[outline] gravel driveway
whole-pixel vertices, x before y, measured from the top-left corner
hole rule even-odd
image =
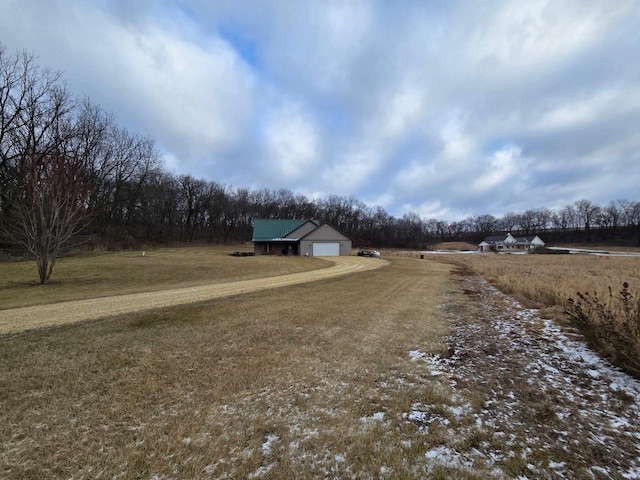
[[[81,321],[98,319],[112,316],[193,303],[267,289],[311,282],[340,276],[356,272],[375,269],[387,265],[384,260],[352,256],[328,257],[334,264],[330,267],[306,272],[218,284],[115,296],[88,299],[4,310],[0,310],[0,334],[13,333],[48,326],[66,324]]]

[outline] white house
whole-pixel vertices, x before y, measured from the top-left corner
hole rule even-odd
[[[540,239],[537,235],[531,236],[515,237],[509,233],[505,235],[491,236],[485,238],[478,246],[479,250],[483,252],[508,252],[527,251],[535,248],[544,246],[545,242]]]

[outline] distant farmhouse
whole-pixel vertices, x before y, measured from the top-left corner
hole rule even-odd
[[[254,223],[253,239],[254,245],[254,255],[291,255],[314,256],[331,256],[350,255],[353,241],[329,224],[323,224],[314,220],[282,220],[256,219]]]
[[[546,244],[537,235],[533,236],[515,237],[509,233],[505,235],[491,236],[485,238],[478,246],[479,250],[482,252],[514,252],[531,250],[535,248],[544,246]]]

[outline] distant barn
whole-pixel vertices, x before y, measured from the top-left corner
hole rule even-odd
[[[254,223],[253,239],[254,245],[254,255],[291,255],[314,256],[330,256],[351,255],[352,240],[329,224],[323,224],[314,220],[284,220],[256,219]]]
[[[514,252],[531,250],[537,247],[541,247],[545,245],[545,242],[540,239],[537,235],[532,236],[514,237],[509,233],[505,235],[491,236],[485,238],[478,246],[479,250],[483,252]]]

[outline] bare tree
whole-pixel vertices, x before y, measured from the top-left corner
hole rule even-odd
[[[551,218],[553,227],[556,229],[561,230],[563,234],[565,233],[568,228],[570,224],[570,217],[567,208],[562,209],[553,213]]]
[[[595,224],[599,227],[601,236],[604,239],[608,237],[613,240],[615,235],[619,220],[620,214],[615,202],[611,201],[608,206],[602,208],[595,214]]]
[[[571,205],[567,205],[562,211],[563,215],[565,216],[567,220],[569,225],[575,230],[579,230],[580,226],[580,218],[575,208]]]
[[[436,229],[436,232],[439,239],[444,242],[446,237],[445,237],[449,227],[449,225],[446,221],[438,220],[437,220],[435,225]]]
[[[638,241],[639,246],[640,244],[640,201],[634,201],[622,200],[618,202],[623,213],[624,220],[626,225],[630,230],[635,231]]]
[[[36,258],[41,283],[46,283],[49,279],[61,247],[83,227],[87,209],[87,195],[90,190],[83,167],[68,150],[76,130],[73,112],[75,106],[58,74],[36,66],[33,55],[21,53],[12,58],[6,57],[0,47],[0,175],[2,186],[2,207],[0,218],[0,229],[10,242],[21,247]]]
[[[599,206],[586,199],[582,199],[575,202],[575,209],[579,218],[581,222],[584,227],[585,232],[590,233],[590,228],[594,222],[597,214],[600,210]]]
[[[535,218],[536,219],[535,223],[537,231],[546,231],[549,227],[551,222],[551,218],[553,214],[551,210],[545,207],[536,209]]]
[[[19,178],[18,170],[21,159],[27,154],[46,154],[46,148],[53,148],[54,126],[61,124],[61,118],[65,113],[64,108],[68,106],[66,91],[58,85],[60,75],[40,68],[35,63],[35,56],[22,51],[13,56],[6,55],[4,46],[0,45],[0,212],[10,207],[8,195]]]
[[[475,228],[476,233],[484,235],[488,235],[495,232],[498,227],[498,221],[493,215],[485,214],[472,217],[471,221]]]
[[[426,240],[426,224],[416,212],[410,212],[397,221],[397,227],[399,244],[408,246],[414,248],[419,248],[424,247]]]
[[[179,194],[178,213],[181,225],[181,241],[193,241],[195,234],[198,229],[204,222],[208,189],[207,182],[201,179],[199,181],[190,175],[180,175],[178,178]]]
[[[612,240],[615,237],[617,228],[618,228],[620,222],[621,212],[617,205],[615,201],[610,201],[609,205],[605,209],[608,216],[610,220],[611,230],[611,236]]]
[[[519,217],[519,223],[521,230],[525,235],[529,235],[536,230],[536,210],[530,209],[522,213]]]
[[[515,230],[515,227],[519,225],[520,216],[513,212],[507,212],[499,221],[500,229],[506,232],[511,232]]]
[[[41,284],[46,283],[50,277],[60,250],[71,238],[82,230],[88,217],[87,201],[91,190],[80,163],[66,158],[62,155],[48,155],[46,156],[28,156],[23,158],[19,166],[19,181],[14,185],[10,196],[11,202],[3,222],[4,231],[11,241],[19,245],[36,259]]]

